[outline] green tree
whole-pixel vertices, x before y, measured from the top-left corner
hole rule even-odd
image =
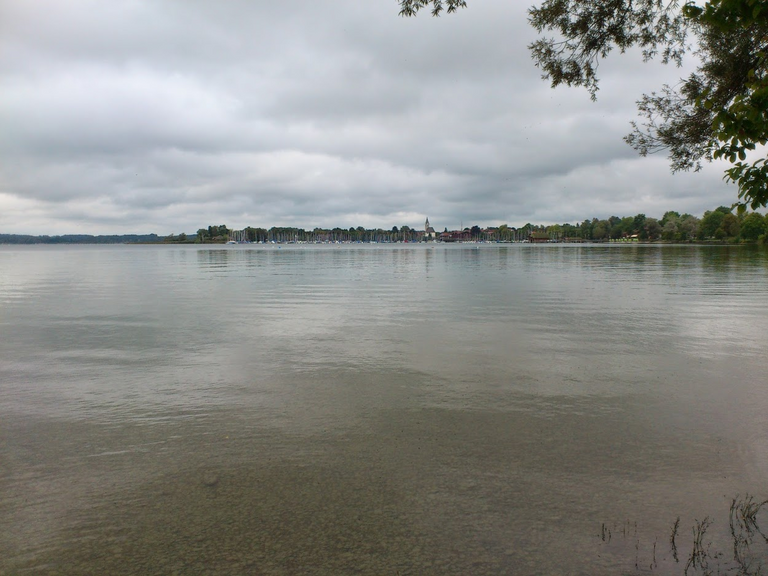
[[[692,241],[695,237],[701,221],[696,217],[689,214],[682,214],[677,226],[678,230],[676,240],[686,242]]]
[[[654,218],[645,218],[643,228],[639,234],[640,238],[644,240],[656,240],[660,237],[662,232],[662,228],[658,220]]]
[[[581,232],[581,237],[584,239],[592,239],[592,223],[588,220],[585,219],[579,227]]]
[[[621,228],[621,235],[618,237],[626,236],[630,236],[635,233],[636,233],[638,229],[635,225],[635,218],[631,217],[625,217],[621,219],[620,230]],[[645,217],[643,215],[643,220]]]
[[[259,242],[266,242],[268,239],[268,231],[264,228],[256,228],[254,232],[254,241]]]
[[[739,235],[740,229],[740,223],[738,217],[732,213],[724,214],[724,217],[720,227],[723,231],[725,237],[730,238],[735,238]]]
[[[662,239],[668,241],[673,241],[677,239],[678,233],[678,228],[679,218],[671,218],[663,225],[661,235]]]
[[[633,219],[633,233],[637,233],[640,234],[644,229],[646,221],[646,215],[642,213],[636,215]]]
[[[458,8],[462,8],[466,7],[466,0],[400,0],[400,16],[414,16],[423,8],[432,5],[431,12],[433,16],[438,16],[445,10],[449,13],[455,12]]]
[[[599,86],[597,74],[599,62],[615,50],[622,53],[633,47],[639,47],[645,60],[659,57],[663,62],[680,64],[689,46],[695,46],[699,64],[695,72],[673,87],[666,85],[637,101],[642,123],[633,123],[633,132],[624,139],[642,155],[665,151],[668,155],[672,171],[700,169],[703,161],[723,158],[732,165],[725,172],[725,178],[737,184],[740,211],[749,206],[753,209],[768,204],[768,157],[747,161],[747,154],[768,142],[768,51],[765,46],[768,33],[768,8],[763,0],[705,0],[701,6],[688,2],[681,7],[677,0],[544,0],[540,6],[529,9],[529,22],[539,33],[554,33],[555,37],[544,37],[529,45],[534,61],[552,85],[584,86],[594,100]],[[400,0],[400,15],[413,16],[423,7],[431,6],[433,16],[467,6],[464,0]]]
[[[228,240],[229,231],[226,225],[222,225],[216,226],[208,226],[208,234],[207,241],[219,241],[219,242]]]
[[[602,240],[608,237],[610,229],[610,223],[606,220],[600,220],[595,223],[592,227],[592,239],[598,240]]]
[[[675,211],[668,211],[664,213],[660,223],[663,228],[669,220],[672,219],[676,221],[680,219],[680,214]]]
[[[760,213],[753,212],[746,215],[740,227],[740,237],[748,241],[756,241],[760,236],[766,232],[766,220]]]
[[[717,230],[721,225],[725,216],[720,210],[706,211],[700,223],[698,235],[700,239],[706,239],[714,237]]]
[[[579,236],[579,228],[568,223],[562,224],[562,234],[563,238],[573,238]]]

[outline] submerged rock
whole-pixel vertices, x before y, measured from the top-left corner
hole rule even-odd
[[[207,471],[203,473],[202,480],[203,485],[208,487],[212,487],[216,486],[219,482],[219,476],[213,471]]]

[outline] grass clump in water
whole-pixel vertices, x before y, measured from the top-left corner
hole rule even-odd
[[[659,573],[709,576],[722,575],[749,576],[768,576],[768,537],[760,524],[768,521],[768,500],[759,501],[753,496],[748,494],[733,498],[730,507],[729,524],[732,553],[726,554],[728,538],[723,528],[719,536],[710,536],[710,528],[716,523],[709,517],[694,521],[689,538],[681,530],[681,517],[677,518],[671,527],[668,554],[661,551],[661,558],[657,557],[658,538],[653,540],[652,554],[649,546],[647,562],[642,559],[640,540],[637,536],[637,530],[626,530],[633,525],[627,522],[619,534],[619,541],[631,538],[635,555],[634,561],[635,573]],[[600,538],[604,546],[610,546],[613,533],[606,523],[601,525]],[[690,545],[690,550],[683,566],[681,556]],[[628,554],[626,547],[623,553]],[[620,541],[615,544],[621,546]]]

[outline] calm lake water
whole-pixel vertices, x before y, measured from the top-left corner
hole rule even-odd
[[[753,247],[500,245],[334,245],[326,246],[0,246],[0,574],[682,574],[693,549],[693,528],[707,516],[711,522],[702,540],[711,572],[735,569],[728,517],[732,498],[749,494],[768,499],[768,250]],[[768,556],[758,537],[750,549],[754,568]],[[677,562],[669,540],[679,516]],[[768,506],[758,515],[767,534]],[[700,560],[688,573],[705,573]]]

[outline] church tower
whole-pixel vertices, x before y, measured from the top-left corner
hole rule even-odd
[[[427,216],[425,223],[425,232],[424,237],[425,241],[433,240],[436,239],[436,235],[435,231],[430,225],[428,217]]]

